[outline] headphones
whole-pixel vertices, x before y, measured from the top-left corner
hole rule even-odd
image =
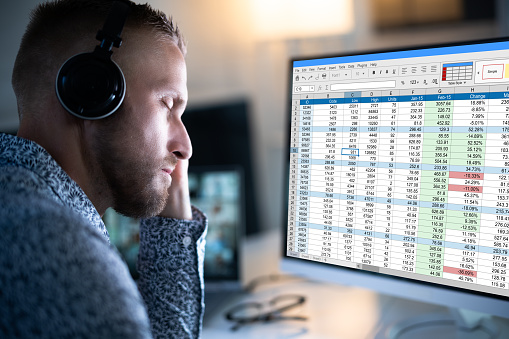
[[[59,70],[56,81],[56,94],[63,107],[70,113],[79,118],[90,120],[102,119],[114,113],[120,106],[124,100],[126,88],[125,79],[120,67],[111,59],[112,47],[120,48],[122,40],[120,36],[130,9],[129,4],[123,1],[115,1],[104,24],[103,29],[98,31],[96,38],[100,43],[93,52],[75,55],[66,61]]]

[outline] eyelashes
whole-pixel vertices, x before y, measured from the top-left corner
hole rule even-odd
[[[173,100],[172,100],[167,97],[164,97],[160,99],[161,102],[165,107],[167,109],[170,111],[172,110],[173,106]],[[170,102],[171,100],[171,104]]]
[[[162,105],[166,108],[168,112],[174,114],[178,116],[182,115],[185,110],[187,102],[181,97],[179,96],[164,95],[166,96],[163,96],[159,99]]]

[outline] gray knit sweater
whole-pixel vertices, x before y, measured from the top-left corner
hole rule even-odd
[[[0,133],[0,338],[47,338],[195,338],[200,336],[203,311],[203,262],[206,219],[202,213],[193,208],[193,221],[159,218],[142,220],[140,228],[140,252],[138,260],[139,281],[137,286],[130,276],[127,267],[109,241],[109,235],[97,211],[80,187],[71,179],[45,150],[34,142]]]

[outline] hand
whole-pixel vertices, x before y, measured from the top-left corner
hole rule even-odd
[[[171,185],[168,191],[169,195],[166,207],[162,211],[158,216],[188,220],[192,220],[192,213],[188,182],[188,172],[189,160],[181,160],[179,160],[173,172],[171,173],[172,181]]]

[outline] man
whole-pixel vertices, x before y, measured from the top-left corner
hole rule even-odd
[[[187,165],[192,152],[190,140],[181,119],[187,100],[185,46],[179,29],[161,13],[145,5],[129,4],[130,12],[122,32],[122,46],[113,50],[112,58],[125,74],[126,91],[125,98],[119,109],[105,119],[85,120],[68,113],[55,93],[55,80],[62,64],[73,55],[91,51],[98,43],[95,39],[96,32],[104,23],[113,2],[105,0],[59,0],[36,7],[20,47],[13,72],[12,83],[17,98],[20,123],[17,137],[0,134],[0,337],[49,338],[93,338],[200,337],[203,308],[203,280],[202,269],[206,221],[204,216],[190,204],[187,183]],[[126,266],[109,243],[109,237],[101,218],[108,206],[127,216],[142,218],[140,229],[139,279],[138,287],[130,277]]]

